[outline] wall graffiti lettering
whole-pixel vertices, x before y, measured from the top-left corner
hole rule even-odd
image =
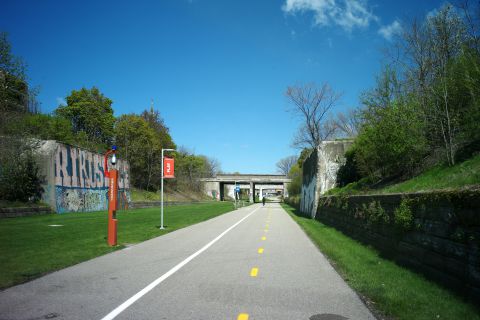
[[[55,186],[91,189],[108,187],[108,178],[105,178],[104,171],[103,155],[94,153],[67,145],[59,144],[55,153]],[[117,166],[120,173],[119,180],[119,189],[129,189],[129,170],[127,161],[119,160]]]
[[[103,155],[90,152],[82,149],[67,145],[56,143],[56,147],[52,159],[54,163],[54,175],[55,193],[54,198],[55,208],[58,213],[73,212],[83,212],[105,210],[108,208],[108,193],[109,179],[105,177],[104,159]],[[127,209],[130,198],[129,166],[127,162],[120,159],[117,163],[116,167],[119,171],[118,185],[119,183],[118,206],[119,209]],[[49,194],[48,197],[53,196]]]

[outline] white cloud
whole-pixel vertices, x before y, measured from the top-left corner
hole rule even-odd
[[[67,103],[65,99],[61,97],[57,97],[56,100],[57,104],[60,105],[67,105]]]
[[[383,36],[383,37],[389,41],[391,41],[393,36],[397,34],[400,34],[402,30],[402,27],[399,21],[397,20],[396,20],[391,24],[386,26],[382,26],[379,30],[378,33]]]
[[[366,0],[287,0],[282,7],[282,10],[287,13],[294,14],[298,12],[303,13],[311,11],[314,13],[314,20],[315,25],[324,26],[328,26],[333,24],[341,27],[345,30],[349,32],[356,27],[367,27],[372,20],[377,22],[378,18],[367,9],[366,4]]]

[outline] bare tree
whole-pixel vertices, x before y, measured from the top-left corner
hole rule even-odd
[[[478,2],[472,6],[471,1],[467,0],[461,0],[457,5],[463,14],[464,19],[466,26],[467,32],[471,42],[471,44],[476,51],[476,52],[480,52],[480,38],[479,34],[480,24],[480,7]]]
[[[219,160],[215,158],[211,157],[205,157],[206,165],[206,173],[205,171],[206,176],[210,177],[214,177],[219,173],[221,172],[221,164]]]
[[[468,32],[475,33],[476,27],[472,17],[466,14],[470,12],[468,1],[465,1],[461,7],[465,16],[466,24],[450,4],[445,5],[436,13],[427,17],[426,22],[413,21],[404,31],[397,45],[402,54],[402,58],[398,62],[405,70],[405,78],[406,92],[414,93],[420,107],[420,111],[425,121],[427,138],[432,142],[432,147],[441,146],[445,151],[447,162],[452,166],[455,161],[455,154],[459,146],[458,137],[459,130],[458,123],[459,115],[453,102],[452,91],[449,82],[452,77],[450,66],[452,59],[460,55],[467,40],[477,42],[476,36],[469,36]]]
[[[346,137],[353,137],[357,136],[361,121],[359,110],[355,109],[349,109],[346,113],[338,112],[334,121],[335,121],[336,128]]]
[[[330,117],[330,112],[340,100],[341,94],[335,92],[328,83],[323,83],[319,88],[313,83],[306,84],[287,87],[286,96],[290,105],[289,110],[302,118],[302,123],[300,128],[292,143],[295,147],[302,148],[306,146],[315,147],[332,136],[336,130],[336,126],[334,122]]]
[[[277,171],[281,173],[281,174],[288,175],[292,166],[296,164],[298,160],[298,157],[294,155],[290,156],[289,156],[280,160],[276,163]]]
[[[434,58],[434,72],[438,80],[437,84],[431,87],[432,90],[433,106],[431,114],[437,129],[441,135],[446,153],[447,160],[450,166],[455,164],[455,155],[458,148],[458,134],[459,130],[458,123],[459,116],[457,108],[451,104],[451,92],[448,81],[452,77],[449,67],[450,62],[452,58],[459,55],[462,49],[462,44],[465,42],[466,36],[465,24],[449,4],[440,10],[438,14],[428,19],[427,23],[432,41],[432,46],[431,50]]]

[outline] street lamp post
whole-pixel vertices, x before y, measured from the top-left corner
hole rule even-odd
[[[164,152],[167,151],[175,151],[175,149],[163,149],[162,147],[161,156],[161,222],[160,229],[165,229],[164,226],[164,215],[163,211],[164,211],[163,207],[164,205],[163,201],[164,185]]]
[[[237,181],[234,181],[234,193],[235,205],[235,209],[237,209]]]

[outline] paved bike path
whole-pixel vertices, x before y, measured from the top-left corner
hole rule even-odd
[[[356,319],[375,319],[370,312],[298,226],[278,204],[258,204],[234,211],[215,218],[104,256],[73,266],[38,279],[0,292],[0,319],[219,319],[317,319],[327,320]]]

